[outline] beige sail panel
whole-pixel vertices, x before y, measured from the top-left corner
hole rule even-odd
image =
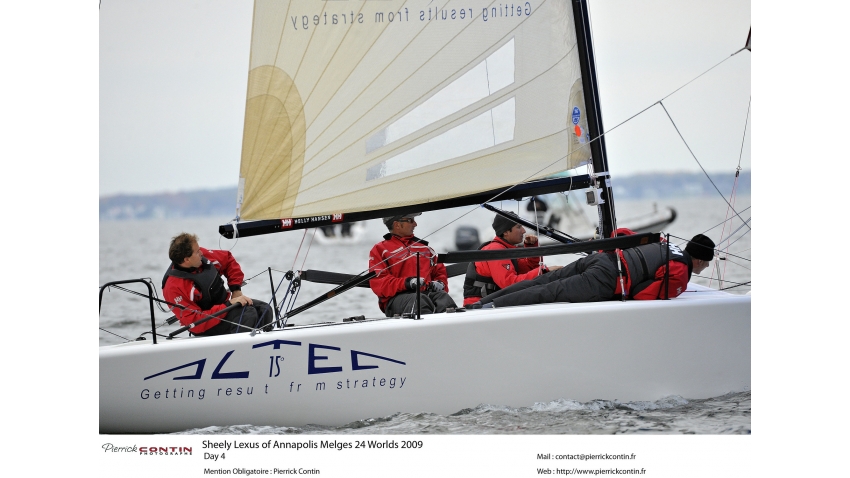
[[[449,1],[439,6],[428,0],[365,2],[334,2],[258,0],[256,4],[250,64],[252,77],[279,75],[292,82],[250,80],[246,118],[241,175],[246,178],[242,215],[244,219],[309,216],[379,209],[451,198],[506,186],[571,169],[587,161],[590,153],[575,135],[576,125],[586,131],[580,69],[570,3],[556,0],[510,4],[479,0]],[[578,124],[572,124],[575,107],[580,110]],[[280,105],[270,107],[270,98]]]
[[[247,219],[267,219],[288,216],[292,214],[303,169],[305,120],[302,101],[293,80],[284,72],[269,65],[253,69],[249,74],[240,177],[244,180],[243,201],[240,215]]]

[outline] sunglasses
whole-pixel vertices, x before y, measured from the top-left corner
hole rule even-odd
[[[402,219],[397,219],[396,222],[407,223],[413,223],[415,219],[411,218],[400,218]]]

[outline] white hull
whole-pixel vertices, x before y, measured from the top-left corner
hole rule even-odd
[[[397,319],[299,327],[268,333],[163,341],[154,346],[150,340],[100,348],[100,433],[162,433],[207,426],[245,424],[287,426],[334,425],[401,412],[428,412],[448,414],[483,403],[521,407],[563,398],[584,401],[595,399],[654,400],[674,394],[689,398],[707,398],[750,388],[750,297],[714,292],[692,285],[698,291],[670,301],[639,301],[578,304],[555,304],[423,316],[423,320]],[[301,345],[281,344],[277,350],[270,342],[278,340],[297,342]],[[148,378],[186,364],[192,365]]]

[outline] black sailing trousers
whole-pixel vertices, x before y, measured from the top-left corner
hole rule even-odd
[[[613,300],[618,278],[616,259],[613,253],[594,253],[578,260],[558,270],[541,275],[534,279],[517,283],[488,295],[481,300],[482,304],[493,302],[496,307],[562,302],[591,302]]]
[[[450,295],[443,291],[423,291],[421,294],[421,314],[441,313],[445,312],[447,308],[451,307],[453,308],[457,307]],[[400,315],[404,313],[415,313],[416,296],[416,292],[406,292],[397,294],[388,301],[385,312],[387,317],[392,317],[397,314]]]

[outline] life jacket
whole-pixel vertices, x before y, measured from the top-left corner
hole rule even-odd
[[[628,296],[634,296],[646,288],[656,280],[655,276],[658,269],[666,266],[668,258],[667,248],[669,248],[669,260],[686,264],[688,268],[688,281],[691,277],[693,265],[688,254],[675,245],[667,242],[648,244],[622,250],[622,256],[626,263],[631,284]]]
[[[191,280],[201,295],[201,299],[194,302],[203,310],[209,310],[215,305],[224,304],[228,298],[228,291],[225,287],[220,272],[206,258],[202,258],[202,265],[198,268],[196,272],[188,272],[179,270],[174,267],[169,268],[163,278],[163,282],[162,287],[164,288],[168,276]]]
[[[464,283],[464,298],[475,297],[483,298],[485,296],[501,289],[493,280],[492,277],[482,275],[477,272],[475,262],[470,262],[468,266]],[[519,265],[517,259],[510,259],[515,271],[519,272]],[[494,241],[487,241],[479,246],[477,250],[481,250]]]

